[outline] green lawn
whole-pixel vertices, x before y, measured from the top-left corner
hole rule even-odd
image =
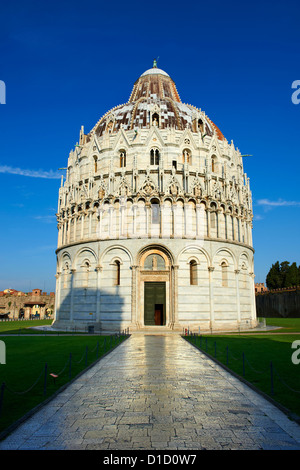
[[[0,364],[0,384],[5,383],[4,395],[0,420],[0,432],[41,402],[50,396],[62,386],[79,373],[111,348],[119,344],[115,336],[109,337],[92,335],[88,336],[30,336],[26,335],[20,336],[11,336],[7,335],[0,338],[5,343],[6,351],[6,364]],[[54,379],[49,375],[51,373],[59,375],[54,384]],[[45,378],[46,376],[46,394],[44,394]],[[126,337],[122,336],[121,341]]]
[[[267,327],[270,326],[277,326],[281,328],[282,329],[277,331],[279,332],[283,332],[290,333],[296,332],[300,333],[300,318],[267,318],[266,321]]]
[[[189,340],[232,370],[292,412],[300,416],[300,365],[292,363],[292,355],[296,350],[291,348],[293,341],[300,341],[300,335],[294,334],[300,331],[300,319],[269,319],[266,324],[282,326],[282,330],[275,330],[276,334],[261,334],[251,335],[247,334],[231,335],[213,335],[198,337],[189,337]]]

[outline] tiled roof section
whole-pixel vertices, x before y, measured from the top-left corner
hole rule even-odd
[[[147,75],[143,74],[135,83],[130,97],[128,102],[134,102],[142,98],[147,99],[160,99],[169,98],[177,102],[180,102],[180,98],[176,88],[175,84],[171,78],[167,75],[162,75],[160,72]],[[161,69],[153,69],[158,71]]]
[[[225,138],[223,134],[217,126],[208,118],[207,118],[213,127],[216,133],[219,140],[225,140]]]
[[[199,110],[193,106],[182,103],[173,80],[165,73],[159,69],[154,68],[142,74],[135,83],[131,94],[128,103],[116,107],[106,113],[97,123],[90,133],[90,137],[94,132],[99,137],[106,132],[114,133],[118,132],[122,127],[125,130],[140,128],[149,128],[154,105],[159,109],[159,127],[163,129],[171,127],[176,129],[183,130],[189,127],[192,131],[197,132],[197,114]],[[211,136],[215,131],[219,139],[224,140],[224,136],[215,124],[206,117],[205,120],[204,133]]]

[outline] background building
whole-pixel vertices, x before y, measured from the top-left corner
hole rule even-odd
[[[66,178],[59,191],[56,307],[54,327],[59,328],[85,327],[92,324],[97,329],[113,331],[129,327],[131,331],[156,327],[181,330],[186,327],[196,330],[245,328],[256,326],[252,232],[252,203],[249,180],[243,169],[242,155],[201,109],[182,103],[173,80],[154,63],[153,67],[142,74],[135,83],[128,102],[112,109],[105,114],[87,135],[81,127],[79,142],[69,156]]]
[[[53,318],[55,306],[55,296],[54,291],[48,294],[39,289],[34,289],[32,292],[26,293],[12,289],[6,289],[0,292],[0,319],[6,318],[15,320],[20,319],[25,319],[38,318],[42,319],[47,318]]]

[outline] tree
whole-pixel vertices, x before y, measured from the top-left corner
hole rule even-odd
[[[266,277],[266,283],[268,288],[271,289],[275,289],[281,287],[281,278],[280,265],[278,260],[275,264],[273,264],[268,273]]]
[[[296,263],[294,262],[289,268],[288,272],[286,274],[284,283],[284,287],[288,287],[295,286],[299,285],[299,270]]]
[[[286,279],[288,275],[290,268],[290,263],[287,261],[285,261],[280,263],[280,267],[281,283],[280,288],[287,287],[288,287],[286,284]]]
[[[285,261],[281,262],[277,261],[270,269],[266,277],[266,284],[269,289],[276,289],[286,287],[291,287],[296,285],[300,285],[300,265],[298,268],[296,263],[294,261],[291,266],[289,261]]]

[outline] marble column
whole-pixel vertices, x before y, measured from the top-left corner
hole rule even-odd
[[[56,281],[56,285],[55,302],[55,311],[54,316],[55,320],[58,320],[59,318],[59,312],[61,293],[61,272],[57,272],[56,276],[55,274]]]
[[[76,269],[71,269],[71,278],[70,295],[70,320],[72,323],[73,319],[73,315],[74,301],[74,279],[76,271]]]
[[[213,282],[213,272],[215,268],[213,266],[209,266],[208,268],[209,276],[209,290],[210,310],[210,328],[213,329],[214,323],[214,301]]]
[[[102,268],[99,266],[96,267],[97,277],[97,286],[96,305],[96,322],[100,322],[101,316],[101,274]]]
[[[236,275],[236,290],[237,308],[237,318],[238,326],[239,326],[241,321],[240,308],[240,300],[239,283],[239,275],[240,271],[241,270],[237,269],[234,271]]]
[[[137,298],[138,294],[138,265],[134,265],[130,268],[132,268],[132,280],[131,301],[131,324],[135,327],[137,327],[139,322],[138,321],[137,316],[138,308],[139,310]]]

